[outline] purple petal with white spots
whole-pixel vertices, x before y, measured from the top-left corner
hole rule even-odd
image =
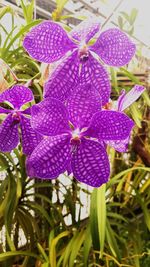
[[[30,107],[20,112],[23,114],[30,115],[31,115],[31,107],[32,109],[31,105]]]
[[[89,20],[85,20],[83,21],[72,30],[69,34],[72,38],[80,42],[83,41],[85,41],[85,43],[89,43],[88,42],[100,29],[100,21],[97,19],[91,19]]]
[[[34,130],[31,126],[31,122],[30,118],[28,118],[22,115],[21,118],[20,124],[21,130],[22,141],[23,153],[27,155],[30,155],[34,149],[39,143],[43,138],[41,135],[34,131]]]
[[[135,85],[126,95],[125,90],[123,90],[121,95],[118,100],[118,111],[122,111],[129,107],[132,103],[136,101],[144,91],[145,90],[144,86],[139,85]]]
[[[69,50],[71,50],[76,47],[75,43],[73,43],[64,30],[60,25],[54,22],[50,21],[45,21],[34,27],[26,36],[23,43],[24,48],[26,49],[30,56],[37,60],[41,62],[50,63],[56,61],[66,54]]]
[[[93,89],[96,89],[99,93],[101,97],[102,101],[102,105],[104,105],[109,101],[111,88],[110,81],[107,71],[105,69],[97,59],[92,56],[94,55],[89,54],[89,58],[88,59],[82,66],[81,72],[80,75],[80,80],[81,84],[85,84],[89,83],[92,85]]]
[[[12,114],[9,114],[0,126],[0,151],[5,152],[9,152],[17,146],[19,142],[18,124],[16,123],[15,122],[12,117]]]
[[[44,97],[53,97],[58,99],[62,101],[66,100],[69,96],[73,89],[77,84],[79,80],[79,60],[77,56],[78,55],[78,51],[74,51],[73,53],[62,61],[54,71],[47,81],[44,86]]]
[[[11,112],[13,110],[2,108],[4,107],[0,107],[0,113],[5,114],[7,114]]]
[[[21,106],[28,102],[32,101],[34,97],[32,91],[28,88],[22,85],[14,85],[12,88],[8,89],[0,95],[0,102],[8,101],[8,102],[12,104],[15,109],[20,109]]]
[[[106,110],[108,111],[104,111],[98,112],[93,116],[88,130],[87,131],[87,135],[94,137],[98,137],[101,140],[108,140],[106,141],[114,140],[112,141],[118,140],[122,140],[126,139],[129,135],[133,126],[134,126],[134,123],[128,116],[121,112]]]
[[[68,175],[72,174],[71,159],[68,163],[66,170],[68,174]]]
[[[88,127],[90,121],[92,116],[97,112],[101,110],[101,99],[99,93],[89,84],[85,85],[82,85],[78,86],[67,101],[67,107],[69,115],[69,119],[76,128],[80,128],[80,129],[84,127]]]
[[[128,148],[129,138],[128,136],[125,140],[110,141],[106,141],[106,144],[114,148],[116,151],[121,152],[126,152]]]
[[[31,114],[32,112],[31,124],[32,126],[35,130],[43,135],[52,136],[62,134],[60,133],[70,132],[69,121],[69,117],[68,112],[66,108],[63,104],[63,103],[56,99],[52,98],[48,98],[38,104],[33,106],[32,109]]]
[[[135,53],[135,46],[126,34],[120,30],[116,28],[111,29],[107,30],[101,34],[94,45],[90,47],[91,50],[98,54],[103,61],[107,64],[111,66],[115,66],[119,67],[129,63],[130,59],[131,60]]]
[[[77,180],[84,183],[94,187],[98,187],[103,184],[107,182],[110,174],[110,168],[108,158],[106,151],[102,145],[98,142],[93,140],[83,139],[81,142],[80,146],[78,146],[76,151],[73,153],[72,158],[71,165],[72,163],[72,170],[74,175]]]
[[[57,178],[60,174],[66,171],[71,156],[70,137],[69,135],[61,134],[63,135],[58,135],[54,137],[48,137],[42,140],[39,145],[35,148],[33,152],[27,161],[27,170],[30,177],[35,177],[51,179]]]

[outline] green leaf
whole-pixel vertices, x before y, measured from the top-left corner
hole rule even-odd
[[[118,245],[117,244],[116,237],[115,239],[114,231],[113,231],[109,222],[107,218],[106,225],[106,235],[107,241],[111,251],[115,258],[117,257],[120,261],[121,259],[121,257]]]
[[[128,23],[130,21],[130,17],[129,16],[126,12],[123,11],[119,13],[123,14],[122,15],[126,20]]]
[[[10,193],[10,182],[8,181],[9,182],[6,184],[6,181],[7,183],[6,179],[3,183],[5,185],[5,183],[6,185],[9,184],[8,185],[8,187],[6,192],[4,196],[4,198],[0,205],[0,217],[1,219],[4,215],[6,208],[8,204],[9,197]],[[3,188],[1,184],[1,190]],[[4,188],[5,190],[5,186],[4,185]]]
[[[8,252],[2,253],[0,255],[0,262],[1,262],[5,261],[11,257],[17,256],[21,255],[19,256],[27,256],[32,257],[38,259],[42,260],[40,259],[42,258],[34,253],[29,252],[31,251],[10,251],[12,252]]]
[[[69,231],[65,231],[61,233],[51,241],[50,247],[49,250],[49,258],[50,266],[52,267],[56,267],[57,265],[56,266],[57,259],[56,246],[59,240],[62,238],[70,235],[70,232]]]
[[[98,232],[98,225],[97,208],[97,189],[94,189],[91,195],[91,199],[90,212],[90,228],[92,239],[93,248],[96,250],[100,250],[100,242]]]
[[[127,223],[128,223],[128,220],[126,218],[119,214],[111,212],[107,212],[107,217],[116,218],[117,220],[121,220]]]
[[[14,30],[15,31],[17,27],[16,25],[15,27],[13,27],[11,31],[5,36],[7,36],[3,45],[3,49],[2,47],[3,51],[7,46],[8,42],[11,41]]]
[[[128,32],[129,35],[132,36],[134,32],[134,25]]]
[[[39,251],[43,257],[46,262],[48,262],[49,258],[48,260],[48,257],[40,243],[37,243],[37,247]]]
[[[56,0],[57,8],[59,11],[62,11],[65,5],[68,1],[69,0]]]
[[[28,206],[34,210],[36,211],[37,210],[40,214],[44,216],[44,217],[51,226],[51,227],[55,226],[53,224],[53,220],[52,222],[51,218],[45,209],[40,205],[34,202],[30,201],[26,201],[25,203],[24,201],[24,205]]]
[[[114,68],[110,67],[110,71],[111,75],[112,85],[117,93],[119,93],[118,87],[117,76],[117,72]]]
[[[92,242],[90,229],[90,225],[88,225],[88,226],[85,233],[85,238],[83,248],[83,255],[84,263],[84,267],[87,267],[88,265],[88,261],[90,250],[92,246]]]
[[[143,98],[148,106],[150,106],[150,98],[148,93],[149,92],[145,90],[142,95]]]
[[[42,264],[41,267],[49,267],[49,265],[50,267],[49,262],[46,262]]]
[[[121,71],[122,71],[124,75],[128,77],[130,80],[131,78],[131,82],[132,81],[135,83],[140,85],[141,84],[140,80],[136,77],[130,72],[125,69],[126,68],[121,67],[120,70]]]
[[[131,12],[129,20],[131,25],[133,25],[136,19],[138,14],[138,10],[135,8],[133,8]]]
[[[69,265],[68,264],[69,259],[72,249],[73,246],[74,248],[74,243],[78,234],[78,232],[76,232],[73,237],[72,237],[65,250],[64,255],[63,262],[63,266],[61,267],[65,267]]]
[[[38,188],[51,187],[52,189],[53,185],[51,182],[43,182],[41,183],[33,183],[33,184],[28,186],[27,188],[26,186],[26,190],[28,191],[33,188]]]
[[[71,251],[69,261],[69,267],[74,267],[74,262],[79,252],[80,248],[82,245],[84,241],[85,237],[85,230],[83,229],[82,228],[80,232],[78,232],[78,234],[73,244],[73,249]]]
[[[16,250],[13,240],[11,238],[12,226],[12,222],[14,213],[16,206],[16,183],[12,174],[10,174],[10,180],[9,178],[10,186],[11,191],[10,189],[9,197],[6,208],[5,209],[4,218],[6,233],[6,239],[10,249],[13,251]]]
[[[0,8],[0,19],[2,19],[2,18],[5,14],[9,13],[13,14],[14,13],[13,9],[9,6],[5,6],[5,7]]]
[[[0,171],[7,170],[9,167],[9,162],[6,157],[5,154],[0,153]]]
[[[118,18],[118,24],[121,30],[123,27],[123,19],[120,15]]]
[[[28,210],[24,208],[20,205],[17,210],[16,213],[16,219],[20,225],[23,231],[27,241],[27,243],[30,238],[30,245],[33,249],[34,245],[35,235],[34,233],[36,232],[36,236],[40,236],[38,227],[35,219]]]
[[[118,183],[118,180],[123,176],[126,174],[129,174],[127,173],[133,172],[137,170],[143,170],[149,172],[150,172],[150,168],[146,167],[132,167],[134,168],[129,168],[126,170],[120,172],[111,178],[107,183],[107,189],[112,187],[113,184]]]
[[[98,229],[100,244],[100,256],[102,259],[103,254],[105,238],[106,222],[106,203],[105,198],[106,184],[104,184],[99,188],[97,190],[97,209],[98,225]]]
[[[130,107],[131,112],[132,116],[132,117],[139,128],[141,128],[141,124],[142,116],[137,106],[137,103],[133,103]]]
[[[142,196],[141,196],[136,188],[134,188],[135,192],[136,192],[136,196],[139,203],[140,204],[144,214],[145,222],[150,232],[150,213],[148,208],[146,204],[142,198]]]
[[[24,1],[22,0],[21,1],[20,3],[23,11],[24,17],[26,21],[27,25],[28,24],[32,21],[33,17],[34,7],[34,0],[30,0],[32,1],[25,4],[24,5]]]
[[[2,52],[2,56],[0,56],[4,59],[7,58],[7,57],[9,50],[17,39],[19,38],[25,33],[32,27],[40,23],[42,21],[39,19],[37,20],[32,21],[30,24],[29,24],[23,27],[12,39],[9,44]]]

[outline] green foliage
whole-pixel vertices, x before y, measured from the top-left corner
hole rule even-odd
[[[141,98],[127,110],[128,114],[135,120],[136,126],[132,138],[132,143],[129,148],[129,152],[125,154],[118,153],[108,147],[112,169],[112,174],[108,183],[97,189],[92,190],[84,188],[73,179],[67,176],[54,182],[48,181],[32,180],[27,177],[25,169],[25,157],[20,146],[11,153],[0,153],[0,174],[2,178],[0,180],[0,230],[5,234],[0,234],[3,238],[0,245],[0,261],[6,267],[17,265],[24,267],[67,267],[80,266],[133,267],[147,267],[150,263],[149,257],[150,253],[149,230],[150,232],[150,214],[149,210],[150,202],[150,168],[144,164],[137,154],[133,151],[132,146],[135,137],[139,135],[138,129],[142,126],[142,121],[147,121],[149,130],[150,125],[145,115],[150,104],[148,92],[144,92]],[[20,2],[23,11],[24,19],[24,24],[15,26],[12,22],[12,28],[8,34],[3,24],[2,30],[6,35],[1,48],[1,57],[14,73],[17,81],[8,69],[6,76],[9,86],[17,82],[29,82],[30,86],[34,93],[37,103],[42,97],[41,72],[39,63],[31,59],[24,51],[22,45],[22,41],[25,34],[31,27],[39,23],[42,20],[32,20],[33,14],[34,1],[31,1],[26,5],[24,1]],[[120,73],[129,79],[134,83],[139,83],[139,80],[126,68],[111,70],[112,83],[113,89],[112,97],[115,101],[121,90],[117,80],[117,74]],[[124,29],[125,23],[129,23],[132,28],[138,12],[134,8],[130,15],[122,12],[118,20],[120,27]],[[15,15],[14,11],[9,7],[1,8],[0,13],[1,18],[9,13],[13,18]],[[143,142],[143,148],[149,149],[150,145],[150,136],[147,134]],[[84,218],[81,216],[87,205],[85,199],[90,199],[90,212],[87,212]],[[66,1],[57,1],[57,8],[61,14]],[[24,241],[20,242],[20,235],[22,235]],[[81,194],[85,195],[84,202],[81,197]],[[63,179],[68,180],[67,186]],[[124,88],[128,91],[130,87]]]
[[[134,24],[138,15],[138,10],[135,8],[134,7],[131,11],[131,13],[129,14],[123,11],[119,13],[121,14],[118,17],[118,25],[122,30],[126,31],[129,35],[133,35],[134,33]]]
[[[34,8],[35,2],[34,0],[28,1],[27,0],[25,4],[23,0],[20,0],[20,5],[21,5],[24,17],[27,24],[31,23],[33,18]]]
[[[56,9],[53,11],[52,16],[53,20],[58,21],[59,21],[63,18],[62,14],[64,7],[68,1],[69,0],[56,0]],[[68,16],[65,16],[66,19]]]

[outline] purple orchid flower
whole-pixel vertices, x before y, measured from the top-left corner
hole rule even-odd
[[[135,52],[135,45],[130,40],[125,33],[117,28],[107,30],[100,34],[93,46],[88,44],[88,43],[93,36],[100,30],[100,24],[98,20],[91,21],[83,21],[68,34],[65,31],[59,24],[51,21],[46,21],[34,27],[26,36],[23,43],[23,46],[32,57],[39,61],[49,63],[56,61],[61,60],[49,79],[45,84],[44,89],[44,96],[57,98],[62,101],[66,100],[75,87],[79,84],[85,84],[90,83],[100,94],[103,106],[108,102],[110,95],[111,88],[108,74],[102,63],[103,62],[110,66],[117,66],[119,67],[129,63]]]
[[[115,110],[122,112],[138,99],[142,93],[143,93],[145,89],[144,86],[139,85],[135,85],[127,94],[125,90],[122,90],[121,94],[117,101],[116,105]],[[119,152],[126,152],[128,148],[129,138],[130,140],[130,135],[124,140],[112,141],[108,141],[105,143],[111,146],[115,148],[114,149],[118,151]]]
[[[110,174],[110,169],[109,162],[104,141],[117,140],[123,140],[128,137],[131,130],[134,124],[130,118],[121,112],[115,111],[101,110],[101,100],[98,92],[89,85],[83,86],[84,85],[78,87],[67,101],[65,106],[62,102],[57,99],[51,98],[47,98],[40,103],[32,107],[32,127],[38,132],[45,135],[45,137],[35,149],[27,160],[27,168],[29,176],[49,179],[53,179],[67,170],[73,173],[74,176],[77,180],[97,188],[102,184],[107,182]]]
[[[20,126],[21,130],[21,135],[23,150],[24,153],[28,155],[32,153],[33,150],[42,139],[42,136],[34,131],[31,126],[30,121],[29,115],[30,113],[30,108],[23,110],[21,109],[23,105],[33,100],[34,98],[31,90],[28,88],[22,85],[16,85],[9,89],[8,89],[0,95],[0,103],[7,101],[13,108],[14,109],[7,109],[0,107],[0,113],[8,114],[4,121],[3,122],[0,126],[0,151],[3,152],[9,152],[17,146],[19,142],[19,131],[18,127]]]

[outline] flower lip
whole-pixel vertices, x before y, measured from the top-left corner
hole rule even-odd
[[[82,134],[79,128],[78,128],[72,131],[72,137],[70,141],[70,144],[74,146],[76,146],[80,145],[81,141]]]
[[[84,135],[85,137],[86,130],[87,132],[87,126],[86,128],[82,128],[81,130],[78,128],[76,128],[76,129],[72,131],[72,136],[70,142],[71,145],[75,146],[79,146],[81,144],[81,140]]]
[[[79,58],[82,63],[87,61],[89,57],[89,52],[88,47],[85,42],[81,42],[79,46],[79,49],[78,54]]]
[[[81,144],[81,140],[80,137],[73,137],[75,138],[71,138],[70,143],[72,146],[79,146]]]
[[[15,110],[12,114],[12,117],[15,124],[16,122],[16,124],[20,122],[21,118],[20,117],[20,112],[16,111]]]

